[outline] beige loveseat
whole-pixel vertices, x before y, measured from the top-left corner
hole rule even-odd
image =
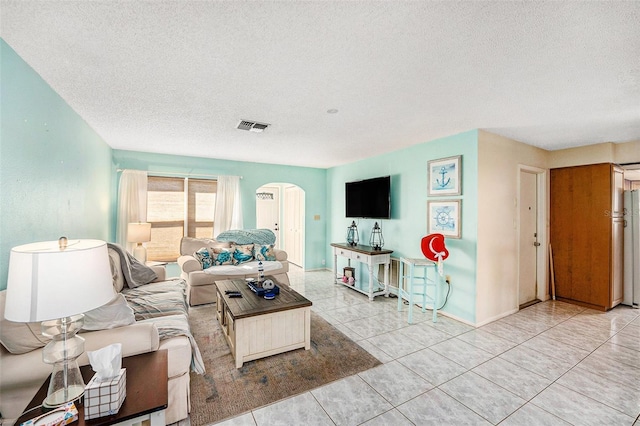
[[[168,407],[165,414],[165,422],[172,423],[187,418],[190,410],[190,372],[193,360],[194,342],[188,331],[187,305],[185,298],[185,284],[183,280],[165,280],[165,267],[152,267],[157,277],[154,282],[135,288],[128,288],[124,280],[121,266],[116,264],[114,251],[109,247],[115,290],[119,293],[114,300],[122,300],[122,294],[125,301],[108,304],[122,303],[131,308],[131,320],[118,320],[133,323],[112,328],[95,330],[95,318],[93,331],[83,331],[79,335],[85,338],[85,351],[78,360],[79,365],[89,365],[87,351],[93,351],[114,343],[121,343],[123,357],[164,349],[168,350]],[[51,371],[51,366],[42,361],[42,348],[48,340],[40,334],[40,323],[15,323],[4,319],[5,291],[0,291],[0,298],[0,408],[2,426],[14,423]],[[88,313],[85,319],[85,328],[89,323],[88,319],[95,317]],[[102,311],[111,315],[114,311]],[[199,361],[199,350],[195,347]]]
[[[202,263],[194,257],[194,253],[203,247],[230,249],[233,244],[229,242],[222,242],[211,239],[202,239],[183,237],[180,246],[181,255],[177,261],[181,269],[181,277],[186,281],[187,289],[187,300],[190,306],[212,303],[216,300],[216,292],[215,281],[220,280],[253,277],[258,277],[258,261],[254,260],[236,265],[222,265],[214,266],[204,269]],[[290,284],[288,276],[289,266],[287,253],[283,250],[274,249],[275,261],[263,261],[264,274],[274,276],[279,283]]]

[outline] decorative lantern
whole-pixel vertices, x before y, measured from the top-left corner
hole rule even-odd
[[[359,239],[357,226],[353,220],[352,223],[347,229],[347,234],[346,238],[347,242],[350,246],[356,246],[358,243]]]
[[[381,250],[384,244],[384,240],[382,235],[382,231],[378,224],[378,222],[375,222],[370,238],[370,246],[374,248],[374,250]]]

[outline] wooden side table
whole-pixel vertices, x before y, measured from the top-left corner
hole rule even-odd
[[[167,349],[123,358],[122,366],[127,369],[126,397],[118,413],[114,415],[101,417],[84,421],[84,408],[82,400],[76,402],[79,420],[71,425],[131,425],[148,420],[151,426],[165,426],[165,411],[168,405],[168,376]],[[29,404],[24,414],[16,421],[16,425],[41,415],[47,412],[41,407],[30,410],[39,406],[46,397],[49,383],[49,377],[44,383]],[[85,384],[93,377],[94,373],[90,366],[82,366],[81,371]]]
[[[334,268],[333,270],[336,283],[345,285],[355,290],[368,296],[370,301],[373,301],[375,296],[382,295],[388,298],[389,292],[389,279],[390,257],[392,250],[376,249],[370,246],[362,245],[352,246],[340,243],[331,243],[334,257],[333,262]],[[343,257],[348,259],[348,266],[351,266],[351,260],[357,261],[368,266],[369,283],[367,288],[360,288],[356,285],[351,286],[343,283],[337,277],[337,260],[338,256]],[[384,265],[384,288],[379,291],[374,291],[374,267],[380,264]]]

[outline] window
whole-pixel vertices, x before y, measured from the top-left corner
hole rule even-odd
[[[215,201],[217,182],[213,180],[149,176],[148,181],[147,221],[152,224],[151,241],[146,245],[148,259],[154,261],[163,261],[174,262],[180,255],[180,239],[184,236],[207,238],[212,236]]]

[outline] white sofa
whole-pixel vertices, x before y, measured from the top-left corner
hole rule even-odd
[[[123,357],[164,349],[168,350],[168,391],[169,399],[165,419],[168,424],[187,418],[190,410],[190,375],[193,351],[192,339],[187,335],[176,335],[175,330],[168,330],[167,323],[173,321],[188,328],[188,319],[183,312],[189,312],[184,293],[186,287],[183,280],[165,280],[165,267],[153,267],[157,277],[155,282],[133,289],[122,288],[122,272],[112,260],[112,270],[114,274],[114,287],[126,298],[126,304],[132,308],[135,316],[135,323],[114,328],[82,332],[78,334],[85,338],[85,351],[78,360],[79,365],[89,365],[87,351],[93,351],[114,343],[121,343]],[[5,291],[0,291],[0,300],[0,401],[1,425],[13,424],[51,372],[51,366],[42,361],[42,348],[48,339],[40,335],[40,323],[14,323],[4,319]],[[113,260],[114,252],[109,248],[109,255]],[[144,311],[153,311],[152,315]]]
[[[190,306],[212,303],[216,301],[216,290],[215,281],[220,280],[254,277],[258,277],[258,261],[254,260],[237,265],[225,265],[211,266],[205,270],[200,262],[194,257],[194,253],[203,247],[216,248],[231,248],[233,243],[217,241],[213,239],[203,239],[183,237],[181,241],[180,250],[181,255],[177,261],[181,269],[181,277],[185,280],[187,287],[187,300]],[[290,285],[288,276],[289,266],[287,253],[283,250],[274,249],[275,261],[269,262],[263,262],[264,274],[272,276],[279,282],[285,284]]]

